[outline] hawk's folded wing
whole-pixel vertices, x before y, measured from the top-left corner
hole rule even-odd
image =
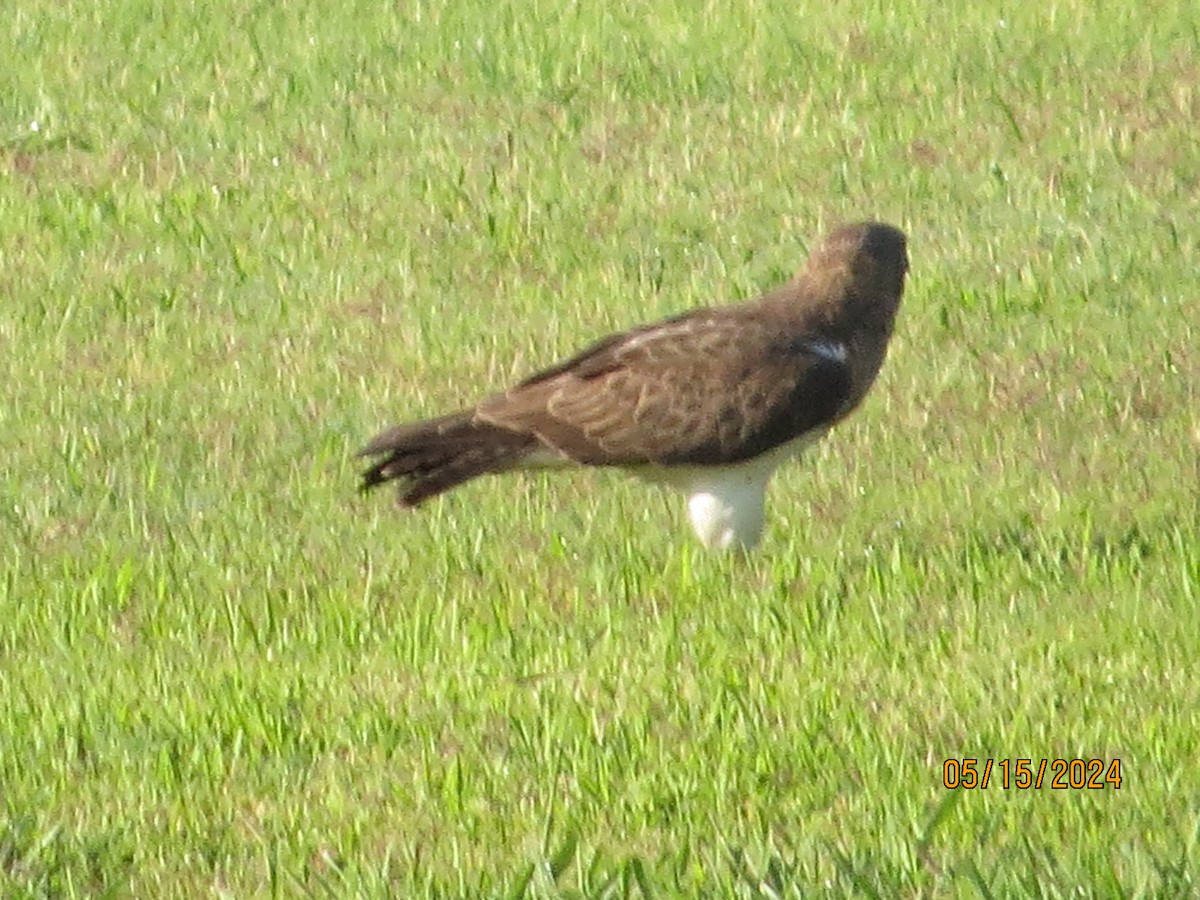
[[[684,464],[721,465],[749,459],[807,432],[830,425],[845,411],[852,386],[844,348],[817,335],[790,335],[771,319],[742,308],[698,311],[606,338],[578,355],[478,404],[476,420],[533,436],[576,462],[594,465]]]

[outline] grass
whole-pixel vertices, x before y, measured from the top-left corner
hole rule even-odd
[[[0,433],[3,446],[0,576],[0,892],[7,896],[1194,896],[1200,889],[1200,396],[1200,337],[1195,310],[1200,164],[1196,10],[1180,1],[1102,10],[1077,0],[1052,5],[792,4],[381,4],[16,0],[3,41],[8,89],[0,97]],[[763,548],[747,561],[706,556],[693,544],[676,499],[604,472],[481,481],[413,516],[356,494],[352,452],[379,426],[462,404],[608,331],[696,305],[750,295],[793,271],[824,228],[872,216],[909,230],[913,270],[890,360],[863,410],[774,484]],[[1105,790],[946,790],[943,761],[966,758],[1120,758],[1124,781]]]

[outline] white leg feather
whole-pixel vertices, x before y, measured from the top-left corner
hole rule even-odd
[[[759,483],[748,479],[742,483],[711,484],[690,494],[687,501],[689,518],[695,532],[706,548],[720,550],[754,547],[761,536],[764,520],[765,482]]]
[[[682,490],[688,496],[688,515],[694,531],[706,548],[718,550],[753,548],[763,532],[765,495],[770,478],[781,463],[797,456],[808,446],[821,438],[825,431],[812,432],[745,462],[724,466],[709,466],[645,467],[635,471],[640,477]]]

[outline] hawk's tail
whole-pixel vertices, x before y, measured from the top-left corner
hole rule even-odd
[[[463,412],[430,420],[396,426],[378,434],[358,455],[376,458],[376,462],[363,472],[361,486],[364,491],[391,480],[400,480],[399,501],[402,506],[411,507],[477,476],[509,469],[523,457],[540,445],[535,438],[475,420],[471,412]]]

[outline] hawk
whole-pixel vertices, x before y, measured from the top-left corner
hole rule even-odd
[[[692,528],[706,548],[752,548],[762,534],[766,486],[776,467],[817,441],[861,402],[882,366],[908,269],[905,234],[887,223],[864,222],[839,228],[827,236],[794,279],[752,301],[695,310],[603,338],[581,352],[457,413],[389,428],[374,437],[358,455],[374,460],[362,475],[362,490],[397,480],[400,504],[408,508],[483,474],[573,465],[615,467],[684,492]]]

